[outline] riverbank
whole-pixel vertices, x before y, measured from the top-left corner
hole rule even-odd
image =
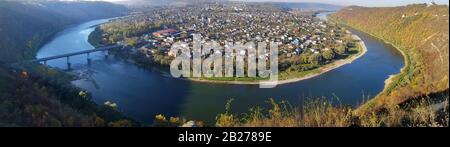
[[[402,67],[399,73],[395,74],[389,75],[389,78],[384,81],[385,85],[382,92],[378,93],[381,94],[386,93],[388,91],[389,87],[393,87],[392,86],[391,84],[399,80],[397,79],[396,81],[395,78],[400,78],[398,77],[402,74],[408,74],[407,71],[408,71],[407,69],[411,68],[410,65],[410,57],[405,51],[405,50],[394,44],[393,43],[383,39],[382,38],[375,35],[362,29],[357,28],[343,22],[341,22],[334,20],[330,20],[343,25],[349,27],[367,34],[370,36],[383,41],[384,43],[392,46],[393,47],[402,55],[404,63],[405,63],[404,67]]]
[[[383,90],[379,93],[372,99],[371,99],[364,103],[360,106],[355,109],[356,114],[364,114],[362,113],[373,111],[373,109],[379,109],[373,107],[378,104],[376,104],[377,98],[381,95],[389,93],[390,89],[394,89],[392,88],[396,86],[391,84],[398,82],[402,75],[408,74],[408,70],[407,69],[411,68],[410,65],[410,58],[406,52],[402,49],[391,42],[385,40],[370,32],[365,31],[364,29],[360,29],[352,26],[344,22],[331,18],[329,20],[340,24],[357,30],[365,33],[374,38],[381,40],[385,43],[392,46],[393,47],[398,51],[400,52],[403,58],[404,63],[405,63],[404,67],[402,67],[399,73],[390,75],[389,76],[384,82],[384,86]]]
[[[385,84],[383,90],[379,93],[374,98],[369,100],[354,110],[356,114],[362,114],[369,111],[372,111],[374,105],[376,105],[377,98],[381,95],[391,93],[392,89],[396,87],[397,86],[392,83],[397,83],[402,77],[402,75],[409,74],[409,69],[411,68],[410,59],[409,55],[402,49],[394,44],[379,37],[369,32],[362,30],[364,29],[359,29],[351,26],[347,24],[343,24],[345,25],[352,28],[356,29],[369,35],[372,37],[382,40],[385,43],[392,46],[393,47],[398,51],[401,53],[405,65],[401,69],[399,73],[388,76],[390,77],[384,81]]]
[[[373,37],[385,41],[383,42],[392,46],[398,51],[400,52],[403,58],[405,65],[400,71],[400,73],[396,74],[390,75],[388,79],[385,80],[385,86],[383,90],[380,94],[385,93],[383,92],[388,92],[389,87],[393,86],[394,85],[390,85],[399,79],[395,80],[395,78],[397,78],[402,74],[408,74],[408,70],[407,69],[411,68],[410,65],[410,57],[403,49],[388,41],[382,39],[382,38],[375,36],[375,35],[368,32],[366,32],[362,30],[359,30],[366,33]]]

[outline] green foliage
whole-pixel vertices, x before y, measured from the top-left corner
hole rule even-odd
[[[139,36],[150,33],[162,27],[162,25],[160,24],[148,22],[142,22],[138,23],[125,21],[115,21],[113,22],[100,25],[100,29],[103,34],[103,38],[106,42],[107,43],[116,43],[117,41],[129,39],[129,38]]]
[[[130,38],[125,38],[125,41],[126,45],[133,46],[135,46],[137,43],[138,42],[137,37],[132,37]]]
[[[319,65],[323,64],[323,59],[322,54],[318,53],[320,54],[314,54],[309,57],[308,62],[314,65]]]
[[[348,52],[348,48],[346,46],[340,45],[342,46],[337,46],[335,49],[336,53],[340,55],[344,55]]]
[[[329,50],[324,52],[323,51],[323,55],[322,53],[324,59],[326,60],[330,60],[334,59],[336,55],[334,51],[333,50]]]

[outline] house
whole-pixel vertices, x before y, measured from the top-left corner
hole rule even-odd
[[[162,38],[166,37],[173,36],[179,33],[179,31],[174,29],[166,29],[158,31],[157,31],[151,34],[154,36],[160,38]]]
[[[314,53],[315,54],[321,53],[319,51],[319,49],[316,49],[312,48],[309,50]]]
[[[176,52],[179,50],[173,50],[171,49],[168,53],[169,56],[173,57],[177,57],[178,53]]]
[[[291,43],[297,46],[301,43],[300,42],[298,39],[296,39]]]
[[[173,42],[175,38],[171,37],[166,37],[168,38],[164,39],[164,42]]]
[[[239,53],[239,55],[243,56],[246,55],[246,50],[240,50]]]

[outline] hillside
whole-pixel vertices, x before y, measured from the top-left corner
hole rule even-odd
[[[51,38],[53,35],[69,25],[80,23],[89,20],[118,16],[122,15],[126,12],[126,8],[122,6],[103,2],[68,2],[46,1],[0,1],[0,39],[0,61],[7,62],[12,62],[26,58],[33,58],[37,49],[42,45],[42,43]]]
[[[83,93],[81,89],[76,88],[68,82],[71,78],[64,74],[56,71],[50,70],[45,67],[35,66],[25,68],[28,70],[12,70],[0,64],[0,127],[8,126],[41,127],[78,127],[82,126],[86,127],[121,126],[128,126],[137,125],[136,123],[121,114],[113,108],[105,106],[99,106],[94,102],[89,94]]]
[[[70,78],[66,74],[36,65],[29,65],[26,67],[11,67],[4,63],[14,62],[29,58],[34,58],[36,52],[39,47],[54,35],[68,26],[91,20],[123,15],[126,9],[122,6],[101,2],[69,2],[43,1],[39,2],[35,1],[0,1],[0,111],[0,127],[5,126],[64,126],[68,127],[77,126],[127,126],[136,125],[135,123],[122,115],[112,108],[103,106],[99,106],[92,101],[89,95],[74,87],[70,83]]]
[[[353,6],[345,8],[330,16],[332,20],[342,23],[366,32],[391,43],[401,51],[405,55],[406,66],[402,70],[400,74],[396,75],[388,80],[384,90],[375,100],[370,103],[370,107],[374,107],[390,104],[398,104],[409,100],[413,98],[424,97],[434,94],[442,95],[443,94],[448,96],[449,80],[449,7],[444,5],[434,5],[416,4],[400,7],[378,8],[370,8]]]

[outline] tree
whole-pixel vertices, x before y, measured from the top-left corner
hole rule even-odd
[[[352,48],[356,47],[356,44],[353,42],[348,42],[347,44],[347,48]]]
[[[95,126],[98,127],[104,127],[105,125],[105,120],[97,116],[95,116],[94,123]]]
[[[337,54],[342,55],[347,53],[348,52],[348,48],[345,46],[341,45],[337,47],[336,46],[335,50]]]
[[[127,120],[119,120],[117,121],[108,123],[108,126],[111,127],[131,127],[133,126],[131,121]]]
[[[333,50],[328,50],[324,52],[323,53],[323,58],[327,60],[331,60],[335,58],[335,54]]]
[[[303,54],[298,57],[301,59],[298,59],[302,62],[301,63],[305,64],[309,63],[309,56],[305,55],[303,55]]]
[[[125,43],[130,46],[133,46],[137,45],[137,41],[138,42],[136,37],[131,37],[133,38],[125,38]]]
[[[116,43],[117,42],[116,37],[112,36],[107,37],[110,38],[108,40],[112,43]]]
[[[309,58],[309,63],[316,65],[318,65],[322,64],[323,59],[322,54],[318,53],[320,54],[312,54]]]

